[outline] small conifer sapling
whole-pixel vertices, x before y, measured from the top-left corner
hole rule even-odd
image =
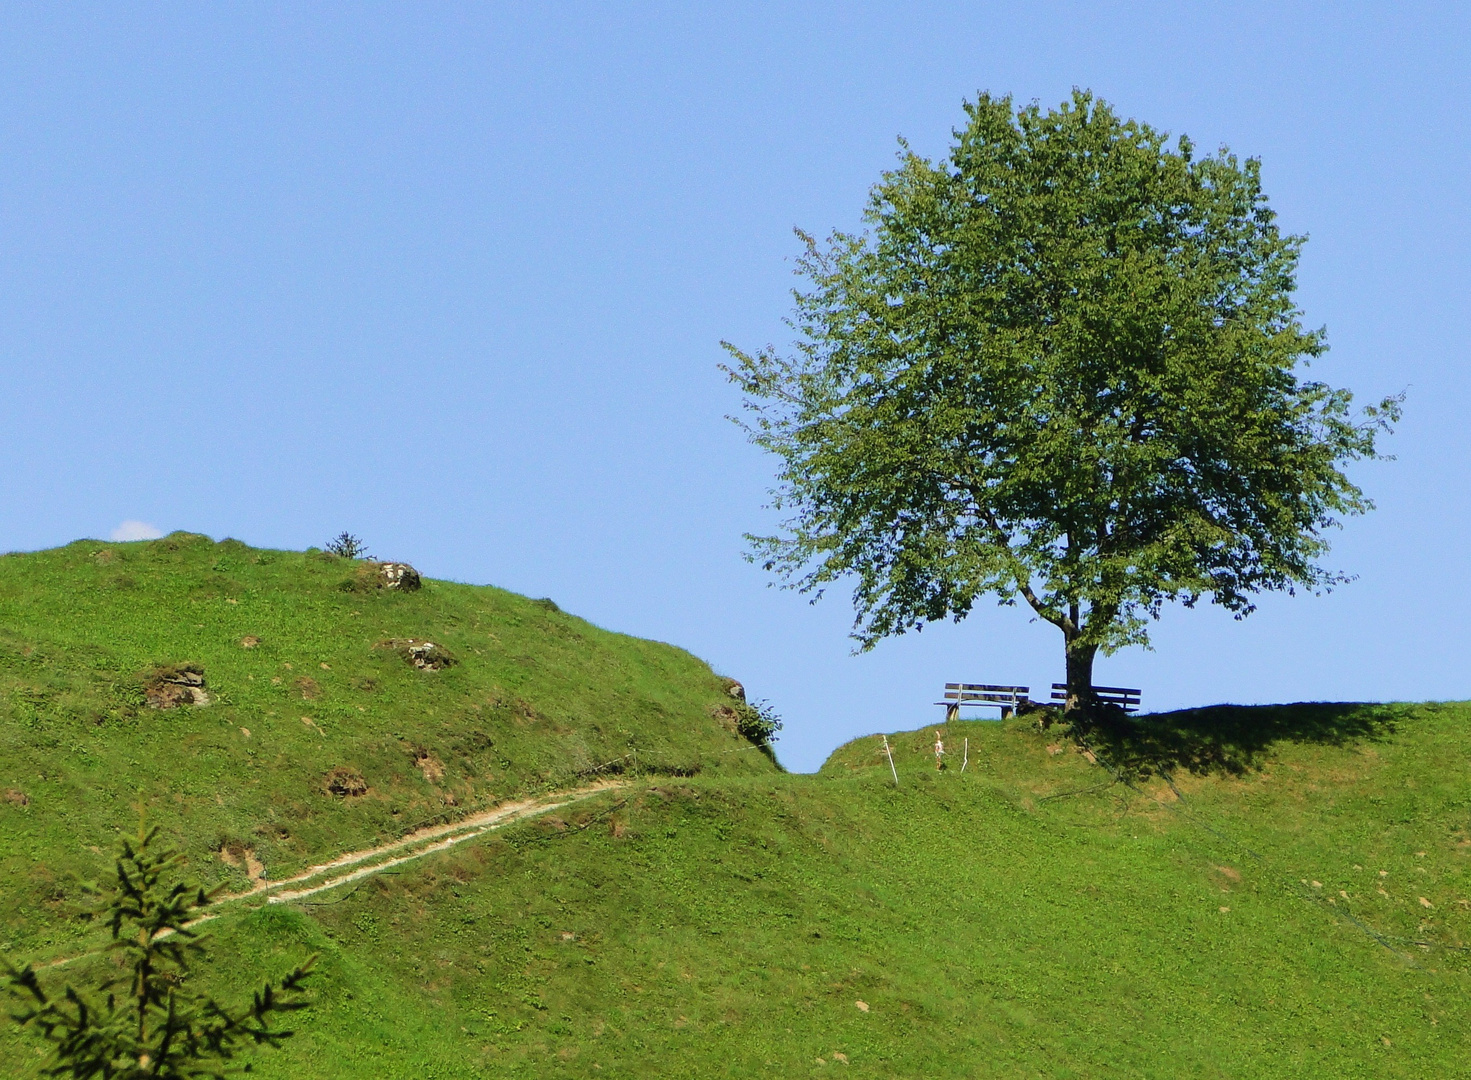
[[[48,1076],[118,1080],[179,1080],[225,1076],[241,1053],[259,1045],[278,1046],[293,1033],[271,1025],[277,1014],[304,1009],[303,987],[315,960],[315,955],[277,982],[266,982],[247,1007],[231,1008],[188,987],[191,963],[204,957],[204,937],[190,926],[217,893],[178,879],[185,856],[158,843],[158,828],[141,825],[137,836],[120,840],[114,879],[98,911],[112,934],[107,950],[121,956],[115,972],[88,991],[68,984],[58,996],[45,988],[34,965],[19,968],[4,960],[6,986],[17,1005],[11,1017],[51,1042],[52,1056],[41,1072]]]

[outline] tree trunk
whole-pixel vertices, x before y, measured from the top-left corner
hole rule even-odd
[[[1069,713],[1082,709],[1092,708],[1096,701],[1093,689],[1093,664],[1097,649],[1096,645],[1080,643],[1074,639],[1066,642],[1066,694],[1065,711]]]

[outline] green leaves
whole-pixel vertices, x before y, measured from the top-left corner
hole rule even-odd
[[[12,1018],[39,1031],[52,1045],[53,1057],[44,1070],[46,1075],[125,1080],[223,1077],[234,1058],[246,1045],[278,1045],[293,1032],[272,1027],[273,1014],[304,1009],[303,985],[316,959],[312,957],[277,983],[266,983],[254,996],[250,1009],[231,1011],[210,997],[191,993],[187,984],[191,962],[204,954],[202,938],[191,926],[214,895],[197,885],[172,880],[184,863],[181,853],[157,845],[158,829],[141,827],[137,837],[120,840],[114,884],[101,908],[112,937],[108,948],[120,955],[119,973],[86,993],[67,985],[59,999],[42,988],[36,969],[5,964],[9,991],[19,1005]]]
[[[865,236],[834,234],[825,246],[806,236],[792,326],[799,334],[794,355],[735,350],[728,374],[744,393],[750,438],[781,460],[773,505],[789,513],[781,535],[752,538],[752,557],[799,589],[818,594],[839,577],[855,579],[856,637],[863,646],[937,619],[963,618],[982,594],[1011,604],[1020,596],[1074,642],[1107,650],[1147,641],[1146,624],[1167,601],[1209,599],[1243,616],[1259,591],[1328,588],[1340,578],[1320,568],[1324,529],[1370,505],[1342,471],[1348,460],[1376,456],[1374,439],[1398,417],[1397,399],[1353,418],[1348,392],[1298,379],[1299,367],[1326,351],[1322,332],[1304,330],[1292,296],[1301,238],[1281,235],[1261,188],[1259,163],[1226,152],[1198,159],[1186,138],[1170,150],[1163,135],[1079,91],[1057,111],[984,95],[970,105],[947,162],[933,163],[908,152],[871,192]]]

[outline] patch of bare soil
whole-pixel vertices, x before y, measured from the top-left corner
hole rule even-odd
[[[252,884],[257,886],[265,884],[266,880],[264,869],[253,848],[233,839],[220,847],[219,856],[224,863],[235,868],[244,868]]]
[[[261,638],[254,635],[247,635],[240,639],[239,643],[242,648],[249,649],[258,647],[261,643]]]
[[[29,799],[27,795],[16,788],[11,788],[6,791],[4,798],[6,803],[19,807],[23,807],[29,805]]]
[[[367,781],[358,771],[343,767],[337,767],[330,771],[324,781],[325,790],[330,794],[341,798],[360,797],[368,791]]]
[[[732,734],[736,734],[738,730],[738,715],[735,709],[728,705],[712,705],[709,710],[709,714],[720,724],[723,729]]]
[[[305,700],[315,700],[321,696],[321,688],[319,683],[310,676],[302,676],[295,679],[295,686]]]
[[[211,702],[207,693],[203,668],[194,664],[160,666],[144,680],[145,699],[148,706],[155,709],[171,709],[183,706],[205,706]]]
[[[414,757],[415,767],[419,769],[428,783],[437,784],[444,778],[444,764],[428,750],[420,748],[415,753]]]

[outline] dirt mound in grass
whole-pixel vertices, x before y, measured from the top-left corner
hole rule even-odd
[[[337,767],[329,772],[324,783],[325,790],[330,794],[340,798],[361,797],[368,791],[368,785],[364,777],[358,771],[344,767]]]
[[[211,703],[205,687],[204,668],[194,664],[160,666],[144,680],[144,694],[147,706],[156,709],[171,709],[183,706],[205,706]]]

